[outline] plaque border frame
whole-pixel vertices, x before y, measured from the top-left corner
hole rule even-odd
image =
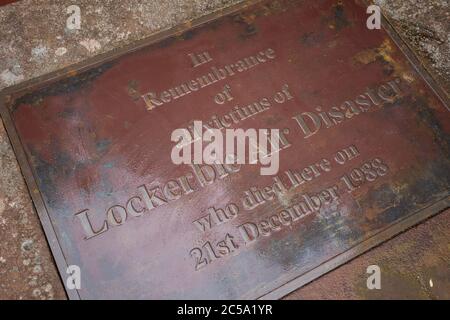
[[[11,117],[7,104],[12,94],[22,92],[31,92],[63,79],[92,69],[102,64],[119,58],[127,54],[204,25],[220,18],[240,11],[267,0],[248,0],[219,10],[168,29],[162,30],[142,39],[63,68],[0,90],[0,114],[23,176],[34,207],[39,217],[46,238],[54,259],[63,285],[68,298],[72,300],[82,299],[78,290],[70,290],[66,288],[65,280],[68,263],[60,245],[55,231],[22,144]],[[275,281],[284,283],[273,289],[266,290],[273,283],[268,283],[253,290],[243,299],[279,299],[312,281],[370,250],[400,233],[445,210],[450,207],[450,196],[446,196],[428,206],[412,213],[398,221],[391,224],[347,250],[331,258],[319,265],[297,276],[293,279],[282,282],[283,274]],[[446,108],[450,112],[449,99],[445,92],[420,61],[420,59],[395,30],[391,21],[382,12],[382,28],[400,49],[410,64],[422,78]],[[366,0],[361,0],[366,6],[370,3]]]

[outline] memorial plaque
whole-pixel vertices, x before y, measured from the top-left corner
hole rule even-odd
[[[81,289],[66,290],[70,298],[156,298],[229,299],[279,298],[407,228],[449,206],[449,145],[450,117],[445,97],[385,21],[381,30],[366,28],[366,6],[360,1],[286,1],[279,0],[241,4],[146,40],[132,47],[2,92],[2,115],[64,283],[68,266],[80,267]],[[190,163],[177,164],[172,156],[187,147],[206,149],[209,145],[205,134],[212,131],[223,133],[239,129],[278,132],[278,144],[268,141],[267,158],[274,160],[274,172],[264,173],[263,157],[254,163],[217,162],[210,165],[198,158]],[[172,136],[178,128],[192,135],[193,141],[182,145]]]

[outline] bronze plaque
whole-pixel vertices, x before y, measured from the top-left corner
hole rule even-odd
[[[449,206],[449,110],[442,95],[385,20],[381,30],[368,30],[366,6],[359,1],[280,1],[246,3],[180,27],[115,53],[2,92],[2,115],[64,282],[68,266],[79,266],[81,273],[81,289],[67,290],[69,298],[206,298],[231,299],[278,298],[424,219]],[[279,129],[279,148],[272,149],[279,157],[278,172],[262,176],[259,164],[174,164],[171,155],[176,144],[170,137],[176,128],[185,128],[195,137],[194,121],[200,121],[205,129]]]

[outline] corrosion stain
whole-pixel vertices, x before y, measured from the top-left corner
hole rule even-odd
[[[374,62],[380,57],[377,49],[368,49],[358,52],[353,58],[353,60],[358,63],[366,65],[367,64]]]
[[[409,83],[411,83],[415,81],[413,74],[400,62],[395,59],[394,55],[396,51],[393,44],[391,40],[387,38],[385,38],[379,47],[367,49],[359,52],[352,57],[353,64],[360,64],[365,65],[370,64],[376,62],[380,62],[385,65],[383,70],[386,75],[391,76],[395,76],[400,77]]]
[[[141,95],[139,92],[139,84],[137,80],[131,80],[128,82],[127,89],[128,94],[134,101],[139,100],[139,99]]]
[[[331,16],[327,19],[328,21],[328,25],[330,29],[334,29],[337,31],[339,31],[351,25],[346,15],[344,3],[341,1],[339,1],[332,7],[333,11],[332,16]]]
[[[289,0],[285,1],[276,1],[262,2],[256,7],[251,10],[244,11],[239,13],[232,16],[233,21],[242,25],[244,29],[239,36],[244,39],[245,39],[257,34],[259,30],[255,22],[259,17],[265,17],[278,14],[283,13],[289,10],[291,8],[303,4],[303,1],[295,0]]]
[[[371,188],[369,192],[362,198],[358,202],[367,220],[367,228],[373,228],[375,224],[381,227],[398,220],[403,216],[405,212],[414,212],[421,209],[428,203],[438,200],[449,195],[447,189],[450,184],[450,177],[447,172],[450,172],[450,162],[445,160],[436,160],[433,162],[431,161],[425,165],[408,168],[406,172],[400,172],[394,177],[390,183],[386,183],[376,188]]]
[[[26,94],[16,99],[14,103],[10,108],[13,113],[22,105],[27,105],[39,106],[46,97],[67,94],[76,92],[88,86],[115,64],[112,62],[106,62],[100,66],[78,74],[76,73],[68,73],[74,75],[54,83],[48,86]]]
[[[308,47],[320,45],[320,42],[324,40],[324,36],[322,33],[314,32],[306,32],[308,33],[304,33],[300,38],[300,40],[301,44]]]
[[[434,141],[443,149],[441,149],[446,159],[450,159],[450,135],[443,128],[440,121],[428,106],[426,99],[420,96],[414,98],[414,102],[409,105],[416,110],[417,117],[417,121],[423,124],[427,129],[431,131],[434,137]]]
[[[32,145],[27,146],[34,156],[30,158],[36,171],[37,180],[41,194],[46,198],[49,207],[57,208],[63,195],[62,191],[55,182],[62,176],[66,179],[74,172],[71,169],[71,156],[62,150],[54,143],[52,143],[53,147],[52,148],[53,152],[49,161],[43,157],[39,156],[39,154]]]
[[[254,21],[257,15],[253,14],[242,14],[242,13],[235,16],[234,19],[235,22],[238,23],[243,26],[243,30],[239,35],[240,37],[245,39],[254,35],[257,34],[258,30],[257,26],[256,26]]]

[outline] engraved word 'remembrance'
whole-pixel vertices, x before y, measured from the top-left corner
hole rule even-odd
[[[251,69],[259,65],[270,61],[276,58],[275,50],[268,48],[255,53],[256,54],[245,57],[238,60],[234,63],[227,64],[221,67],[214,66],[210,68],[208,72],[194,79],[189,80],[176,86],[170,88],[159,93],[152,91],[146,93],[141,96],[145,103],[148,110],[152,110],[170,102],[181,98],[192,93],[233,76]],[[189,55],[195,68],[212,60],[211,56],[206,52],[199,56]]]

